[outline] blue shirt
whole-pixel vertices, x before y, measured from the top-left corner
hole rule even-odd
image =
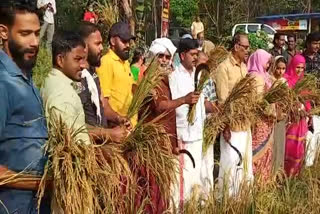
[[[24,170],[28,173],[33,174],[41,174],[43,171],[45,163],[47,159],[44,155],[43,147],[48,137],[48,134],[42,105],[42,101],[38,90],[34,85],[31,78],[27,78],[18,67],[4,52],[0,50],[0,165],[6,166],[13,171],[20,172]]]

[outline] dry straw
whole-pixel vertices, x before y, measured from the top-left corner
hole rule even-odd
[[[50,109],[50,119],[48,120],[49,136],[45,149],[49,159],[38,191],[39,201],[39,207],[42,198],[46,190],[46,184],[48,179],[52,179],[53,183],[52,197],[53,203],[58,210],[53,210],[59,213],[61,209],[65,213],[77,213],[81,214],[94,213],[105,213],[105,211],[116,212],[123,210],[122,205],[119,201],[124,197],[121,191],[121,175],[130,181],[130,171],[124,160],[121,156],[121,152],[114,147],[108,146],[112,153],[112,160],[106,160],[103,154],[103,146],[86,145],[80,140],[75,140],[77,135],[81,132],[85,132],[85,129],[78,130],[74,130],[66,125],[61,118],[55,114],[54,109]]]
[[[255,121],[256,117],[255,113],[255,109],[257,109],[258,103],[257,95],[255,85],[255,79],[251,76],[246,76],[237,83],[224,103],[220,107],[222,111],[216,111],[212,113],[205,123],[204,138],[203,148],[205,153],[211,144],[213,144],[216,137],[226,126],[229,126],[231,130],[235,130],[239,129],[244,130],[250,126],[251,122]]]
[[[149,176],[153,176],[156,178],[156,182],[160,189],[162,196],[168,201],[171,194],[170,190],[172,185],[175,181],[175,177],[177,169],[176,157],[172,153],[171,143],[169,134],[167,133],[162,125],[158,123],[159,119],[165,115],[159,115],[159,117],[149,122],[145,122],[145,118],[147,117],[146,112],[140,112],[149,101],[153,99],[153,92],[159,85],[165,76],[168,75],[168,70],[160,68],[157,58],[154,58],[146,70],[144,78],[139,82],[128,111],[128,117],[130,118],[139,113],[142,113],[138,123],[134,128],[133,132],[128,137],[122,144],[122,148],[124,155],[127,159],[134,174],[135,179],[139,182],[139,169],[144,168],[146,169],[148,176],[147,180],[149,180]],[[153,194],[149,192],[149,188],[145,188],[149,195]],[[148,201],[146,197],[144,201]],[[148,205],[148,202],[143,203]]]
[[[203,90],[206,85],[206,84],[210,78],[209,67],[203,64],[198,66],[195,72],[195,88],[194,92],[195,92],[200,94]],[[189,124],[193,124],[195,119],[196,107],[196,105],[194,104],[189,106],[189,109],[187,117]],[[199,83],[197,80],[198,80],[198,75],[200,75]]]

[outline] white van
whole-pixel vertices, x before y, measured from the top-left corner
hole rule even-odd
[[[232,36],[234,36],[236,32],[241,31],[247,33],[256,33],[259,31],[263,31],[267,34],[269,38],[273,40],[274,36],[274,35],[277,31],[273,28],[270,26],[266,24],[256,23],[243,23],[241,24],[237,24],[233,27],[232,32]]]

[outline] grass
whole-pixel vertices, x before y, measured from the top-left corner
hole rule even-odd
[[[43,47],[41,47],[38,54],[37,61],[36,65],[33,70],[33,80],[35,85],[39,88],[43,85],[44,81],[47,76],[49,72],[52,68],[52,65],[51,54],[49,54],[47,50]]]

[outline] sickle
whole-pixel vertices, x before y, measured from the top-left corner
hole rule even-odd
[[[230,143],[228,143],[232,149],[234,149],[237,154],[238,154],[239,158],[239,163],[236,165],[239,166],[242,164],[243,159],[242,155],[239,150]]]
[[[180,151],[179,149],[179,154],[186,154],[190,159],[193,165],[193,168],[195,168],[195,161],[192,155],[189,151],[185,149],[181,149]]]
[[[195,90],[197,89],[199,77],[199,73],[203,70],[207,71],[205,72],[209,71],[209,69],[208,65],[204,64],[201,64],[196,67],[195,76],[194,80]]]

